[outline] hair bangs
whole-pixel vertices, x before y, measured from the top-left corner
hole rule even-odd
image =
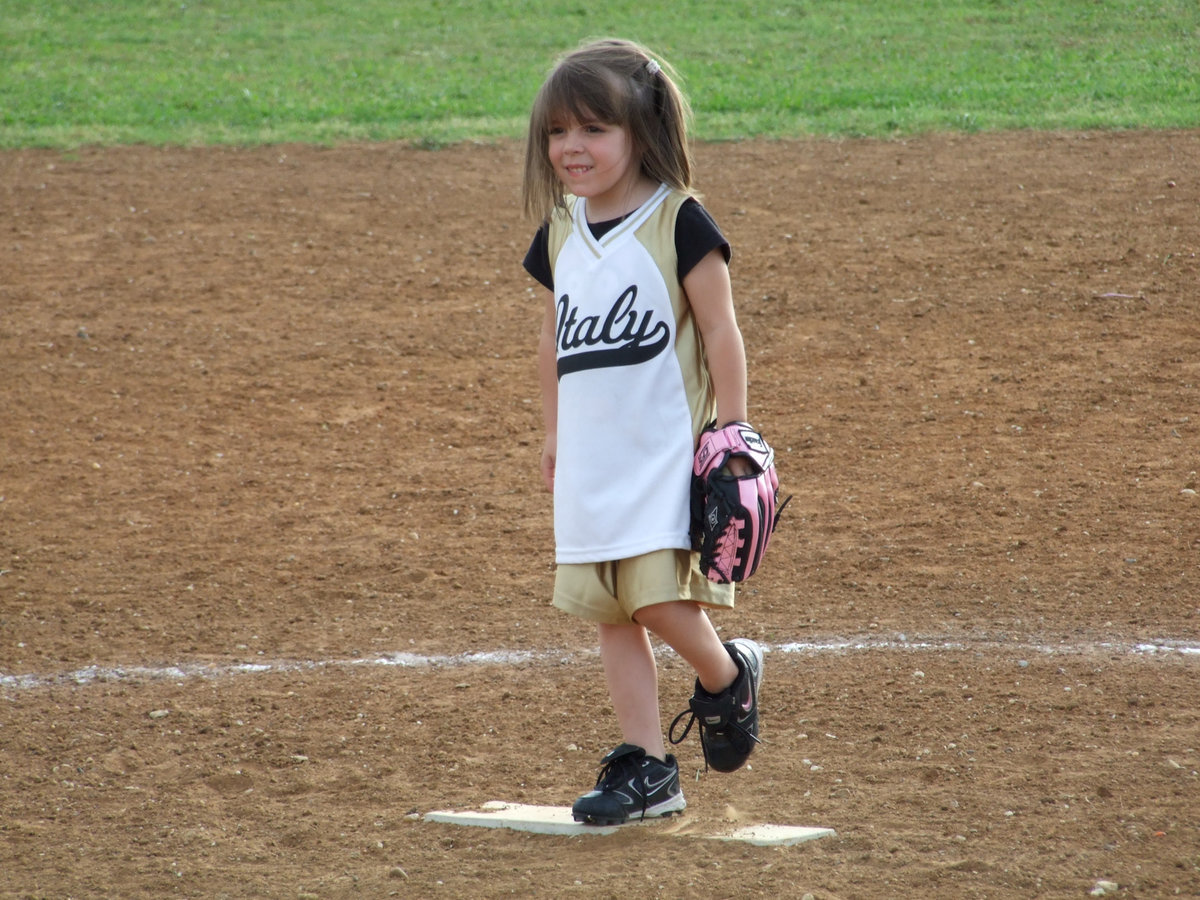
[[[545,84],[540,113],[547,131],[550,126],[571,120],[582,122],[594,120],[608,124],[626,125],[630,117],[629,99],[622,90],[620,82],[609,71],[579,62],[572,64],[568,62],[558,67]]]

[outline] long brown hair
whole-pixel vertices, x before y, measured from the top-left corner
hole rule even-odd
[[[539,90],[532,107],[526,149],[522,196],[526,214],[538,222],[547,218],[555,207],[564,206],[564,190],[547,157],[551,124],[568,117],[581,121],[591,118],[628,129],[643,172],[652,179],[682,191],[691,191],[692,159],[687,136],[691,113],[688,101],[677,86],[674,70],[634,42],[618,39],[603,39],[587,43],[561,57]]]

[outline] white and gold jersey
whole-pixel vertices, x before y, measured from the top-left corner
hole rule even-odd
[[[622,559],[660,549],[690,548],[690,484],[695,441],[702,427],[715,415],[715,403],[698,330],[677,273],[675,219],[688,196],[663,186],[641,207],[597,239],[588,225],[585,199],[575,198],[549,222],[548,246],[554,284],[558,386],[558,418],[555,484],[555,532],[558,563],[583,563]]]

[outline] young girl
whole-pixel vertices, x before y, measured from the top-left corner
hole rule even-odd
[[[733,585],[713,583],[700,574],[690,538],[690,482],[698,437],[707,423],[743,422],[747,416],[745,349],[735,316],[728,267],[731,248],[707,212],[690,193],[692,165],[686,129],[689,110],[667,67],[634,42],[601,39],[561,57],[536,97],[530,120],[523,189],[526,213],[541,224],[524,261],[527,271],[547,288],[538,355],[546,435],[540,471],[554,498],[556,552],[555,607],[597,623],[602,662],[623,742],[603,759],[599,780],[572,807],[576,821],[610,825],[684,810],[678,766],[664,745],[651,633],[673,648],[696,671],[695,695],[669,731],[672,743],[680,743],[697,720],[706,765],[724,772],[739,769],[758,740],[758,693],[763,663],[762,650],[748,638],[721,643],[705,608],[733,608]],[[692,717],[678,739],[673,728],[689,711]]]

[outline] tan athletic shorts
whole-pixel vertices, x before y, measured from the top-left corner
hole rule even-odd
[[[699,554],[685,550],[665,549],[622,560],[601,563],[559,564],[556,570],[553,605],[564,611],[588,620],[606,624],[631,624],[638,609],[664,602],[690,600],[709,607],[730,608],[734,607],[734,586],[712,583],[698,569]]]

